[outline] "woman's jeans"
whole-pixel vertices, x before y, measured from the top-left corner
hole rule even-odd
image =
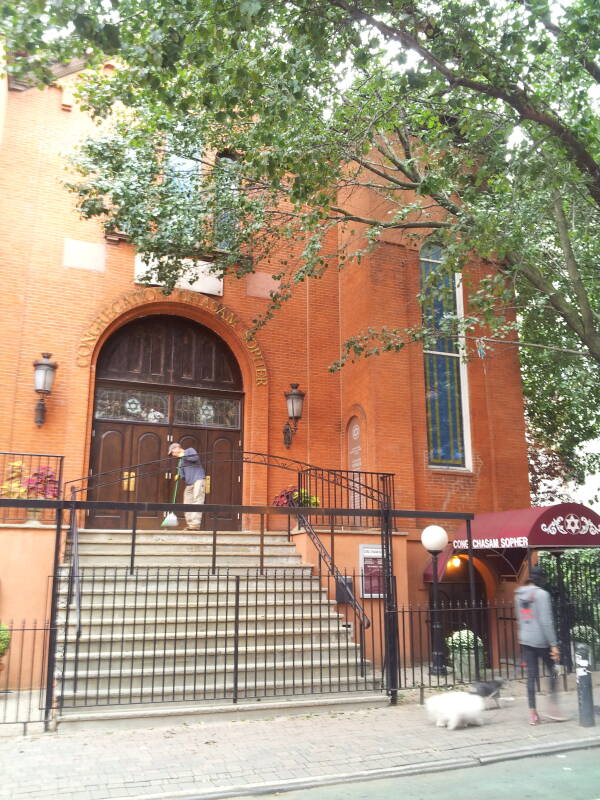
[[[537,683],[539,675],[538,668],[539,659],[541,658],[546,666],[549,673],[550,689],[550,694],[554,700],[556,694],[557,676],[554,667],[554,663],[550,656],[550,650],[548,647],[544,648],[538,648],[526,645],[521,645],[523,657],[527,667],[527,683],[528,705],[530,709],[536,709],[536,699],[535,695]]]

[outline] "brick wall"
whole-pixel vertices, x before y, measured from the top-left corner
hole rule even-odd
[[[468,371],[473,471],[432,470],[427,464],[423,362],[420,346],[412,344],[397,353],[359,361],[332,375],[327,367],[340,356],[341,341],[371,326],[401,327],[419,322],[419,276],[417,244],[397,234],[388,234],[379,248],[339,273],[334,263],[322,278],[298,286],[295,296],[257,336],[268,374],[268,386],[256,386],[250,355],[240,335],[213,314],[188,304],[180,294],[134,307],[111,320],[99,337],[90,366],[77,366],[77,350],[84,333],[114,300],[136,290],[133,280],[133,248],[126,243],[107,244],[98,222],[81,220],[74,210],[72,198],[60,182],[66,178],[65,156],[93,125],[76,106],[63,110],[61,88],[9,92],[0,155],[0,200],[3,224],[0,230],[1,271],[2,275],[0,357],[0,450],[65,454],[66,479],[87,473],[94,383],[94,359],[108,333],[133,316],[155,312],[184,314],[213,328],[228,341],[243,368],[246,396],[245,449],[262,450],[333,468],[347,466],[347,425],[352,416],[359,416],[363,430],[363,469],[396,473],[396,504],[403,508],[486,511],[529,506],[529,497],[521,388],[516,348],[502,345],[483,359],[471,358]],[[33,361],[44,351],[51,352],[59,367],[45,425],[39,429],[34,425]],[[266,502],[295,479],[292,473],[249,466],[245,474],[245,502]],[[222,302],[237,315],[243,329],[266,307],[268,300],[249,290],[246,280],[226,279]],[[65,237],[105,248],[105,269],[64,268],[63,245]],[[306,392],[305,414],[289,452],[283,446],[282,429],[286,419],[284,395],[294,381]],[[327,251],[359,242],[363,231],[356,225],[328,235]],[[269,263],[258,265],[259,270],[269,275],[279,258],[297,259],[301,242],[285,242]],[[376,214],[372,199],[357,192],[351,201]],[[413,540],[418,534],[416,526],[406,525]]]

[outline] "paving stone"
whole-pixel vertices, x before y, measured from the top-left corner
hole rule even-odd
[[[117,729],[90,734],[84,730],[62,735],[51,734],[0,738],[0,772],[3,777],[0,799],[18,800],[106,800],[190,791],[190,793],[248,785],[281,784],[298,778],[317,780],[319,776],[350,774],[365,770],[382,770],[432,762],[486,758],[521,747],[545,747],[595,737],[600,745],[600,732],[578,726],[575,694],[564,695],[564,706],[574,717],[562,724],[548,722],[531,729],[523,697],[501,709],[486,711],[484,728],[449,731],[432,726],[421,707],[411,705],[373,708],[259,720],[238,720],[180,725],[164,728]]]

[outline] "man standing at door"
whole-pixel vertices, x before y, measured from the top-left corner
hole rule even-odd
[[[182,503],[202,505],[205,500],[205,471],[196,450],[192,448],[183,449],[177,441],[170,445],[168,454],[179,458],[178,469],[178,475],[184,480],[185,486]],[[201,530],[202,512],[185,512],[186,530]]]

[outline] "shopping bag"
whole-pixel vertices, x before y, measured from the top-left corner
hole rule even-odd
[[[165,514],[164,519],[161,524],[161,527],[177,527],[179,523],[177,516],[174,512],[169,512]],[[177,475],[174,489],[173,493],[172,502],[174,504],[176,500],[177,493],[179,480],[179,475]]]

